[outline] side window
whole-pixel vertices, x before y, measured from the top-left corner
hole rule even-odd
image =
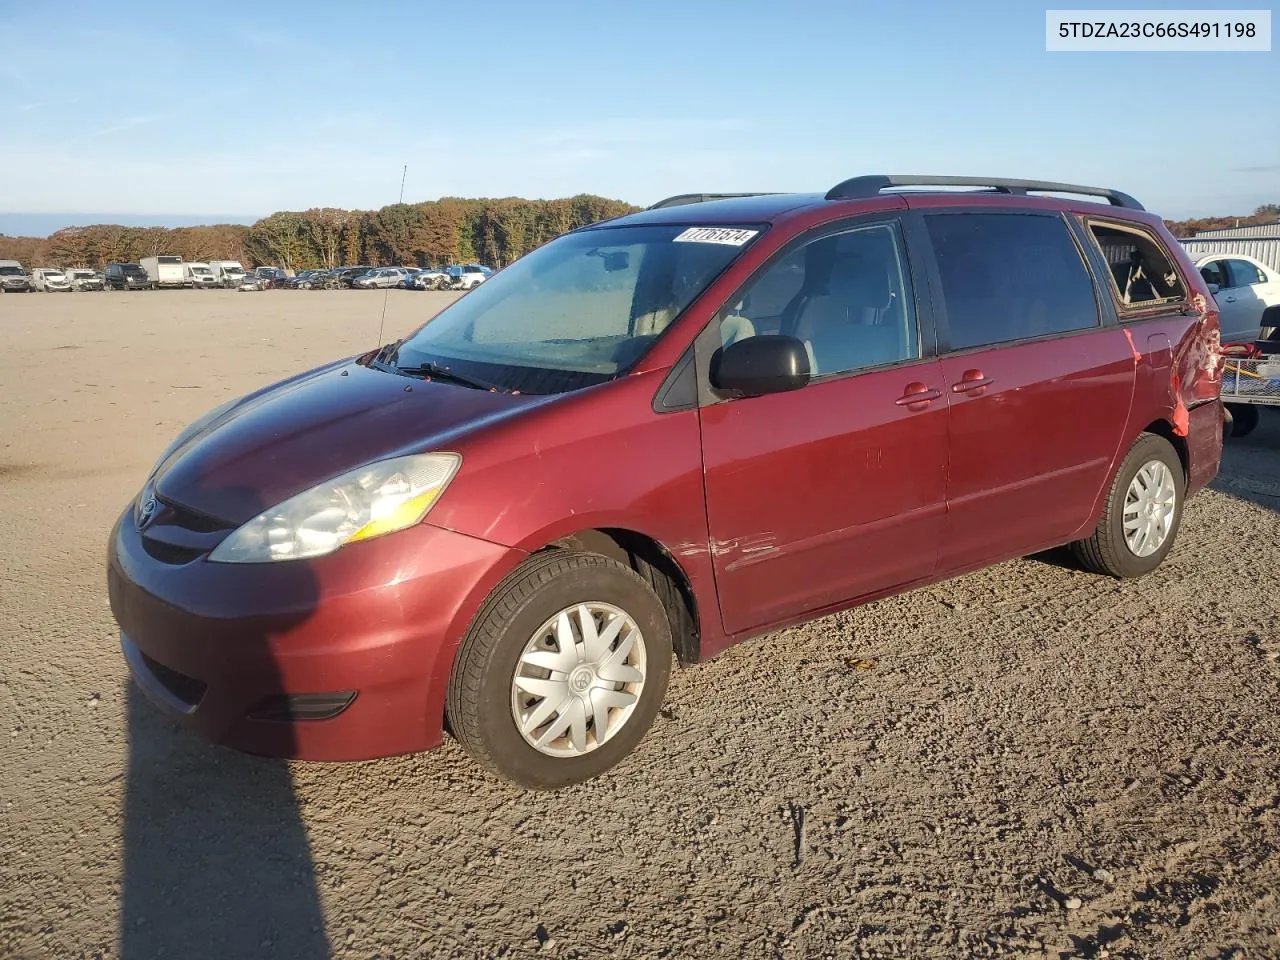
[[[931,214],[925,217],[938,266],[949,331],[949,349],[958,350],[1098,327],[1098,308],[1090,275],[1066,224],[1057,216],[998,213]]]
[[[1199,268],[1202,277],[1206,284],[1215,284],[1220,288],[1226,288],[1228,284],[1223,261],[1212,261]]]
[[[1247,261],[1236,259],[1229,259],[1225,263],[1230,280],[1229,286],[1240,287],[1267,282],[1267,279],[1255,265]]]
[[[826,376],[918,358],[920,354],[917,326],[901,239],[896,224],[877,224],[815,239],[789,252],[763,269],[736,299],[718,314],[723,346],[752,335],[782,333],[805,341],[813,376]]]
[[[1161,244],[1147,231],[1133,225],[1090,221],[1087,226],[1107,261],[1111,274],[1113,294],[1122,310],[1147,308],[1186,299],[1186,291],[1174,265]]]

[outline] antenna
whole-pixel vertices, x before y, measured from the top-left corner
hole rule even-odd
[[[384,301],[381,314],[378,338],[377,343],[374,345],[380,349],[383,345],[383,332],[385,324],[385,319],[390,287],[384,288]],[[398,203],[403,203],[405,181],[407,174],[407,163],[402,168],[402,179]]]

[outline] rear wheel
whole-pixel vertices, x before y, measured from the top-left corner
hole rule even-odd
[[[1185,483],[1181,460],[1168,440],[1153,434],[1143,434],[1136,441],[1122,463],[1109,489],[1101,521],[1091,536],[1072,545],[1073,552],[1085,567],[1095,572],[1118,578],[1139,577],[1155,569],[1172,548],[1180,522]]]
[[[1226,404],[1225,409],[1230,418],[1230,431],[1226,435],[1232,437],[1242,437],[1248,435],[1260,424],[1260,413],[1257,406],[1249,404]]]
[[[492,771],[527,788],[550,789],[581,782],[605,772],[630,753],[649,728],[661,704],[669,677],[672,655],[671,629],[662,603],[649,585],[628,566],[597,554],[553,551],[530,558],[498,586],[486,601],[460,647],[449,684],[446,709],[451,731],[469,753]]]

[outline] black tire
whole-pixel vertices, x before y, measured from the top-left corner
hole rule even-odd
[[[1259,426],[1260,419],[1260,413],[1257,406],[1249,404],[1224,404],[1225,412],[1230,418],[1231,428],[1228,436],[1235,438],[1246,436]]]
[[[1147,574],[1159,566],[1174,545],[1181,520],[1185,487],[1184,469],[1177,453],[1169,441],[1157,435],[1146,433],[1139,436],[1124,459],[1108,491],[1101,521],[1090,537],[1072,544],[1070,548],[1080,563],[1090,571],[1120,579],[1135,578]],[[1167,535],[1159,548],[1146,557],[1140,557],[1129,548],[1123,534],[1123,514],[1127,492],[1139,470],[1154,459],[1162,462],[1171,472],[1175,492],[1173,516]]]
[[[598,554],[554,550],[532,556],[495,588],[482,606],[458,650],[447,692],[446,713],[451,733],[478,762],[497,775],[531,789],[554,789],[585,781],[613,767],[635,748],[651,725],[661,705],[670,674],[672,655],[671,629],[663,605],[651,587],[628,566]],[[625,724],[603,744],[579,756],[556,757],[543,754],[527,743],[517,727],[512,710],[512,681],[525,645],[545,621],[578,602],[606,602],[621,608],[635,621],[643,636],[648,668],[639,700]]]

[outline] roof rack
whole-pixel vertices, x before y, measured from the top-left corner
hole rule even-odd
[[[705,193],[676,195],[664,199],[646,208],[648,210],[653,210],[676,206],[717,200],[769,195],[776,195],[776,192],[759,192],[755,193]]]
[[[1064,193],[1105,198],[1111,205],[1136,210],[1145,209],[1137,200],[1127,194],[1113,189],[1034,180],[956,176],[876,175],[865,175],[846,180],[833,187],[826,195],[826,200],[838,200],[874,197],[887,188],[921,186],[954,186],[979,187],[1000,193],[1025,196],[1031,193]]]

